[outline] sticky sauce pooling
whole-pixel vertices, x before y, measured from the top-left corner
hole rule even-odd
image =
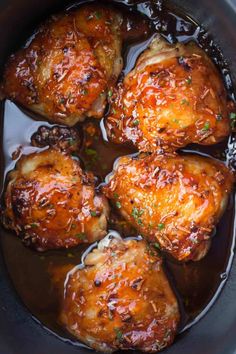
[[[51,330],[65,338],[71,337],[61,327],[57,321],[59,301],[56,288],[51,285],[50,269],[61,266],[66,268],[80,263],[81,257],[87,246],[81,246],[77,248],[63,251],[51,251],[43,254],[39,254],[24,247],[16,236],[4,231],[2,235],[2,246],[8,270],[18,293],[32,314]],[[166,260],[167,269],[171,272],[178,294],[183,301],[183,325],[190,325],[206,312],[206,307],[211,305],[227,278],[231,260],[233,239],[233,229],[234,209],[232,196],[226,212],[217,228],[213,243],[210,251],[206,258],[197,263],[189,263],[181,265],[170,260]],[[233,93],[229,70],[225,65],[221,53],[214,45],[210,36],[193,21],[170,9],[154,7],[151,1],[140,2],[136,5],[125,6],[127,2],[123,1],[123,5],[117,4],[124,15],[130,17],[126,24],[126,38],[123,51],[124,63],[123,75],[127,74],[133,67],[138,56],[147,46],[155,31],[159,31],[169,42],[194,40],[204,48],[218,66],[223,76],[229,95],[233,98]],[[101,182],[112,169],[113,163],[117,157],[135,152],[134,148],[105,142],[104,138],[98,121],[89,120],[77,127],[79,131],[84,130],[84,138],[81,152],[79,155],[86,169],[93,171]],[[29,147],[31,137],[41,125],[50,125],[42,121],[34,121],[29,116],[24,114],[13,104],[8,101],[5,104],[5,113],[2,112],[5,124],[2,139],[5,156],[6,171],[13,168],[15,163],[11,158],[11,154],[19,148],[20,153],[28,153],[38,148]],[[232,146],[235,138],[229,137],[229,151],[227,140],[215,146],[198,147],[194,146],[188,147],[191,151],[212,156],[225,161],[231,161],[231,166],[235,164]],[[117,227],[126,236],[136,232],[127,228],[121,219],[117,226],[115,211],[112,211],[111,228]],[[140,21],[142,14],[148,16],[151,20]],[[138,29],[139,35],[133,30],[134,28]],[[14,129],[17,124],[18,130]],[[138,16],[137,11],[141,12]]]

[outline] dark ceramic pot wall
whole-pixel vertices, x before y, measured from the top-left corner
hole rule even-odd
[[[72,346],[68,343],[63,342],[47,331],[34,320],[18,299],[8,279],[3,260],[0,254],[0,354],[82,354],[90,351]],[[205,317],[187,333],[179,336],[175,344],[164,353],[168,354],[232,354],[236,352],[236,260],[235,259],[227,282],[219,298]],[[212,35],[221,48],[225,57],[229,64],[235,85],[236,82],[236,0],[173,0],[172,2],[178,7],[182,8],[204,26]],[[47,12],[61,4],[60,0],[0,0],[0,67],[7,56],[23,38],[25,33]]]

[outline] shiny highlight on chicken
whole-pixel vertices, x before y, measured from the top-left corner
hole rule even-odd
[[[91,347],[102,352],[113,352],[120,349],[132,349],[147,352],[157,352],[171,344],[177,331],[180,317],[177,300],[171,288],[167,278],[162,268],[162,260],[155,250],[150,247],[144,240],[127,239],[123,240],[116,232],[115,237],[111,234],[100,241],[97,247],[85,257],[84,266],[77,267],[68,274],[65,289],[61,315],[61,322],[75,337]]]
[[[111,200],[116,208],[127,221],[136,228],[138,232],[150,242],[158,244],[162,250],[167,252],[180,261],[199,260],[205,256],[210,246],[212,233],[227,206],[228,198],[233,186],[233,176],[224,164],[209,158],[191,154],[147,155],[143,154],[135,157],[126,156],[121,158],[116,162],[113,173],[109,175],[103,189],[104,194]]]
[[[22,239],[25,244],[34,248],[39,251],[44,251],[49,249],[66,248],[76,246],[82,243],[91,243],[102,238],[106,233],[108,214],[109,216],[109,207],[106,198],[95,191],[95,179],[92,173],[83,172],[78,161],[70,156],[54,149],[49,149],[42,152],[36,153],[21,157],[16,166],[16,169],[9,173],[7,186],[5,194],[5,205],[2,214],[3,222],[5,227],[15,231]]]
[[[54,15],[40,26],[38,30],[26,46],[11,56],[6,65],[2,87],[3,95],[53,122],[71,126],[88,117],[102,118],[105,109],[107,92],[113,87],[122,69],[123,63],[121,55],[121,47],[122,43],[120,29],[122,22],[122,17],[116,10],[94,4],[90,4],[60,14]]]
[[[106,128],[110,141],[117,143],[132,142],[140,151],[151,152],[174,151],[191,143],[206,145],[211,145],[223,140],[230,132],[230,114],[235,108],[234,103],[228,100],[223,81],[217,69],[205,52],[192,42],[186,44],[180,43],[170,45],[157,34],[149,46],[139,57],[135,67],[115,89],[111,98],[111,107],[106,122]]]

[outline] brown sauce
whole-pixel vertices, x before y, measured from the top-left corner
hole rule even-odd
[[[59,325],[57,321],[58,307],[59,307],[58,298],[52,283],[49,272],[49,268],[71,264],[76,265],[80,263],[82,254],[88,246],[83,246],[73,249],[47,252],[42,254],[26,248],[16,236],[2,229],[1,241],[6,265],[15,288],[23,302],[35,318],[50,330],[63,338],[72,338]],[[232,195],[227,209],[216,230],[212,246],[207,256],[199,262],[191,262],[184,264],[179,264],[171,260],[165,260],[167,270],[182,304],[182,329],[186,329],[199,320],[214,302],[228,277],[233,255],[235,230],[234,223],[235,210],[234,201],[234,196]],[[221,53],[207,33],[191,19],[168,8],[163,8],[159,1],[155,6],[152,1],[141,2],[135,5],[127,5],[125,0],[116,4],[130,19],[126,24],[127,35],[123,52],[125,65],[121,77],[132,69],[138,56],[147,46],[154,32],[159,30],[169,42],[194,40],[207,51],[220,70],[229,94],[234,99],[232,85],[229,71],[224,61]],[[106,137],[102,121],[86,120],[85,123],[77,125],[78,129],[84,131],[83,145],[79,156],[86,169],[92,170],[98,178],[98,183],[102,182],[107,174],[111,172],[115,159],[121,156],[133,153],[135,149],[129,146],[116,145],[106,141]],[[15,163],[12,159],[12,154],[19,149],[21,153],[27,154],[37,149],[30,146],[30,139],[34,132],[42,125],[51,125],[42,120],[33,120],[30,115],[25,113],[13,103],[6,101],[2,111],[3,130],[2,135],[2,153],[1,160],[5,165],[5,171],[2,176],[3,182],[6,173],[14,167]],[[189,146],[184,150],[202,154],[206,154],[224,161],[234,167],[235,163],[233,151],[235,138],[231,136],[229,140],[211,147]],[[138,37],[134,27],[140,33]],[[142,25],[147,30],[142,32]],[[88,131],[96,132],[90,135]],[[73,339],[74,343],[80,345]]]

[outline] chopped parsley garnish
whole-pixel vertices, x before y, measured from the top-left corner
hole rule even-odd
[[[229,117],[231,120],[231,127],[234,129],[236,125],[236,113],[235,112],[231,112],[229,115]]]
[[[156,242],[155,244],[154,242],[154,247],[158,249],[160,249],[160,246],[158,242]]]
[[[202,131],[208,131],[210,127],[210,123],[208,122],[207,121],[202,129]]]
[[[144,211],[143,209],[139,209],[141,210],[137,209],[139,208],[133,207],[132,211],[132,215],[135,219],[143,215]]]
[[[112,113],[115,114],[118,112],[113,108]]]
[[[141,210],[137,209],[139,208],[133,207],[131,215],[132,215],[139,225],[143,224],[142,223],[141,216],[143,215],[144,211],[143,209],[139,209]]]
[[[96,155],[97,157],[97,151],[93,149],[89,148],[85,149],[85,151],[86,155],[95,157]]]
[[[175,118],[172,119],[173,122],[178,124],[179,122],[179,120]]]
[[[37,223],[32,223],[30,226],[33,228],[35,228],[39,226]]]
[[[97,215],[96,211],[90,210],[90,214],[92,217],[96,217]]]
[[[183,104],[189,105],[189,101],[185,98],[181,100],[181,105],[185,105]]]
[[[133,121],[133,125],[135,126],[139,125],[139,120],[137,119]]]
[[[116,334],[116,338],[120,343],[123,339],[123,334],[119,328],[114,328],[115,334]]]
[[[85,87],[83,90],[82,88],[81,94],[83,95],[87,95],[88,93],[88,91]]]
[[[96,19],[98,20],[102,18],[102,15],[100,11],[96,11],[94,14]]]
[[[165,225],[163,223],[159,223],[161,224],[158,224],[158,228],[160,231],[164,229]]]
[[[235,112],[231,112],[229,116],[231,118],[229,119],[236,120],[236,113]]]
[[[108,92],[108,96],[111,97],[112,97],[113,93],[112,90],[109,90]]]
[[[69,138],[68,141],[70,146],[73,146],[75,143],[76,142],[75,139],[71,138]]]
[[[190,76],[186,79],[186,82],[189,86],[192,82],[192,77]]]
[[[59,100],[60,105],[61,104],[65,104],[66,101],[64,97],[61,97]]]
[[[113,194],[115,195],[113,195],[115,199],[118,199],[119,197],[120,196],[116,193]]]
[[[116,206],[119,210],[121,208],[121,204],[118,200],[116,203]]]
[[[86,234],[84,233],[78,233],[80,234],[76,234],[75,237],[81,240],[87,239],[86,238]]]

